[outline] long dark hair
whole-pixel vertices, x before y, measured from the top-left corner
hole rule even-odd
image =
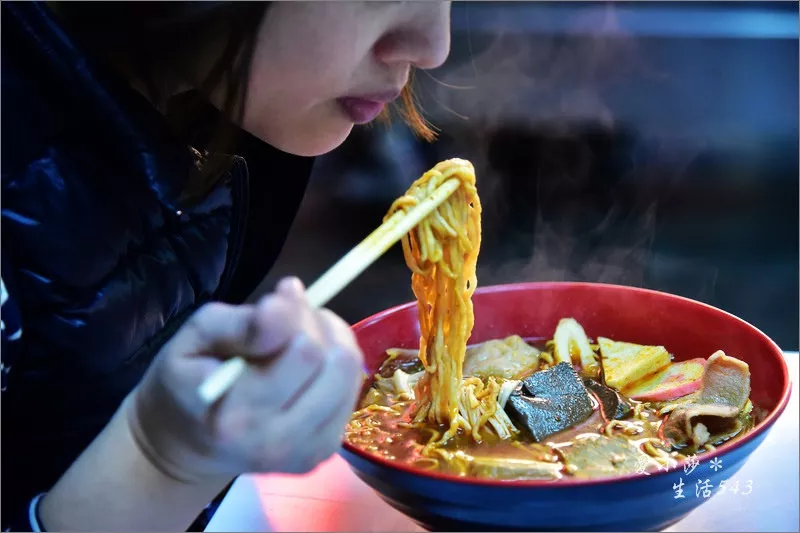
[[[63,2],[49,4],[65,24],[72,35],[90,51],[103,55],[145,89],[151,102],[162,111],[179,134],[187,136],[196,125],[197,111],[213,92],[221,90],[224,102],[214,136],[204,148],[208,156],[197,179],[192,180],[184,195],[188,200],[202,197],[216,182],[230,164],[229,152],[232,148],[238,130],[233,124],[241,122],[250,70],[259,26],[269,6],[269,2],[228,1],[224,2],[123,2]],[[170,97],[174,92],[173,84],[188,81],[187,65],[193,64],[199,52],[214,53],[216,57],[196,88],[197,98],[182,98],[179,106],[170,106]],[[416,134],[426,140],[435,139],[435,133],[419,112],[409,84],[404,90],[398,112]],[[380,119],[385,123],[391,121],[388,110]],[[209,50],[216,43],[219,49]]]

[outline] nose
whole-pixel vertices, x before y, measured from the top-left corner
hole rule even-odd
[[[373,50],[376,58],[387,65],[404,63],[422,69],[430,69],[435,68],[443,64],[449,54],[450,48],[450,2],[436,0],[415,2],[406,5],[414,6],[414,13],[402,24],[390,30],[375,43]]]

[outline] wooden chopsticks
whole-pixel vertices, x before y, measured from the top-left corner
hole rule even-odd
[[[306,294],[311,307],[322,307],[397,242],[452,195],[460,185],[460,180],[450,179],[443,183],[429,196],[409,211],[395,213],[323,274],[316,282],[307,289]],[[221,398],[235,382],[246,368],[246,361],[240,357],[234,357],[224,363],[202,383],[197,392],[205,404],[211,404]]]

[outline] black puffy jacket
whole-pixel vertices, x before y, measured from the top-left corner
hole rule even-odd
[[[32,496],[48,489],[105,425],[126,394],[136,385],[160,346],[195,308],[211,299],[240,303],[255,289],[277,257],[305,190],[312,160],[283,154],[246,136],[240,149],[246,154],[202,203],[182,206],[177,200],[190,174],[196,153],[172,134],[161,116],[146,100],[77,47],[43,4],[2,2],[2,277],[19,311],[23,334],[13,361],[3,354],[4,368],[12,367],[2,397],[2,506],[4,514],[24,508]]]

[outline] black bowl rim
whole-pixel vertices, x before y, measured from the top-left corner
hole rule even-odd
[[[600,290],[621,290],[630,292],[651,294],[685,302],[724,315],[741,326],[751,330],[772,348],[772,353],[778,360],[784,384],[781,397],[776,407],[752,430],[740,439],[725,443],[714,450],[703,453],[702,459],[706,461],[718,457],[722,457],[749,443],[768,430],[785,410],[791,394],[792,385],[784,353],[777,344],[758,328],[746,321],[726,311],[699,301],[669,293],[643,288],[612,284],[588,282],[554,282],[526,282],[479,287],[474,293],[478,294],[512,292],[523,290],[556,288],[570,286],[582,286]],[[670,475],[670,471],[660,469],[654,472],[627,474],[618,476],[586,479],[534,480],[505,480],[460,476],[446,473],[426,471],[399,462],[386,459],[362,450],[346,442],[342,443],[344,449],[375,465],[391,470],[399,471],[406,474],[438,481],[497,488],[534,488],[538,487],[552,489],[560,488],[581,487],[622,483],[627,481],[647,479]],[[412,301],[382,311],[364,319],[352,326],[353,332],[393,315],[415,306],[417,302]],[[684,464],[679,462],[676,468]]]

